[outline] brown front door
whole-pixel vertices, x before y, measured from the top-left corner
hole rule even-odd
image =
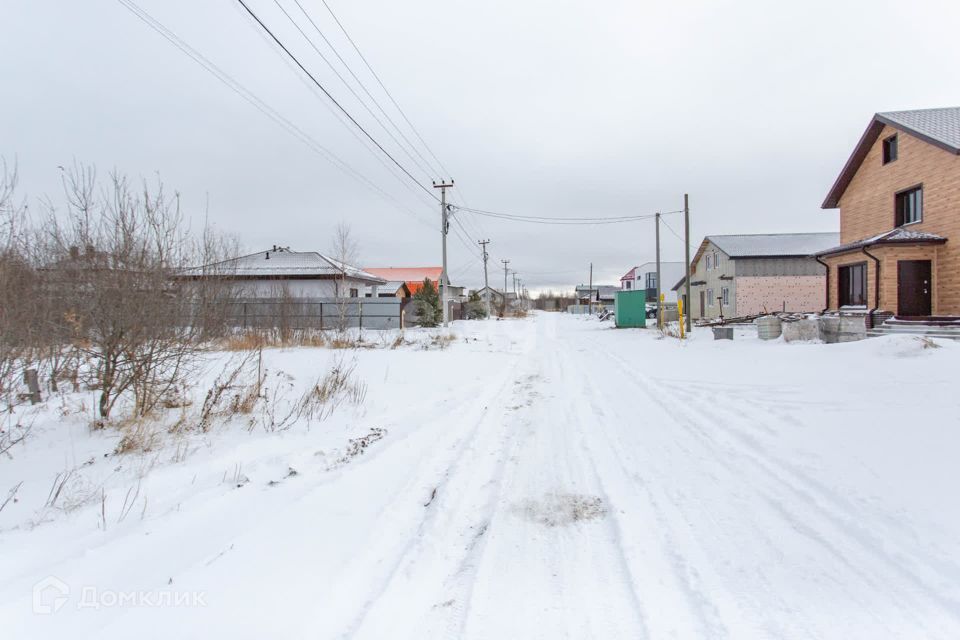
[[[705,315],[705,292],[701,290],[699,293],[700,312],[699,317],[704,319]]]
[[[898,262],[898,316],[931,316],[932,300],[931,260],[907,260]]]

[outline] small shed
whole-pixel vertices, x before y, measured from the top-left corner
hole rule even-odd
[[[646,325],[646,292],[643,288],[639,290],[624,290],[616,292],[615,303],[615,323],[618,328],[626,327],[639,328],[644,328]]]

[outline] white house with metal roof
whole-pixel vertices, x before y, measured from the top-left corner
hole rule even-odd
[[[273,248],[185,271],[179,276],[187,278],[207,278],[233,283],[241,297],[252,299],[264,299],[285,297],[318,299],[323,298],[352,298],[363,297],[367,287],[371,288],[372,296],[377,297],[376,288],[387,283],[384,279],[320,253],[311,251],[303,252],[293,251],[288,247]]]
[[[685,302],[684,307],[693,319],[744,316],[780,311],[796,312],[819,311],[823,308],[826,283],[825,269],[811,255],[838,243],[839,233],[819,233],[718,235],[705,237],[691,262],[691,289],[692,305],[684,299],[684,277],[672,287]]]
[[[634,267],[621,278],[621,290],[646,290],[646,300],[652,303],[656,301],[657,283],[657,267],[656,262],[649,262]],[[685,274],[685,262],[668,262],[662,261],[660,265],[660,275],[662,282],[661,293],[665,294],[668,300],[673,300],[670,291],[670,287]]]

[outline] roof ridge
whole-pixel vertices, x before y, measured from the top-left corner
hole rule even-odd
[[[747,236],[751,237],[766,236],[800,235],[814,235],[835,234],[840,232],[838,231],[822,231],[820,232],[791,232],[769,233],[742,234],[714,234],[706,236],[707,238],[714,237],[740,237]]]
[[[887,111],[876,112],[875,115],[887,115],[895,113],[916,113],[949,110],[960,109],[960,106],[949,106],[947,107],[930,107],[915,109],[903,109]]]

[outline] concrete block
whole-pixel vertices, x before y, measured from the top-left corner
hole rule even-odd
[[[820,322],[815,319],[804,319],[793,322],[785,322],[781,325],[783,337],[786,342],[822,340]]]

